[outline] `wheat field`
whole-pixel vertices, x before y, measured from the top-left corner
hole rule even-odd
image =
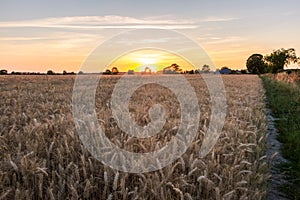
[[[176,161],[160,170],[147,173],[134,174],[114,170],[103,164],[92,156],[82,143],[76,132],[72,112],[72,93],[75,76],[11,76],[0,76],[0,199],[124,199],[163,199],[188,199],[264,199],[266,195],[267,181],[269,177],[267,160],[265,155],[266,123],[264,100],[264,90],[259,77],[250,75],[230,75],[222,77],[224,82],[228,107],[224,128],[218,141],[211,152],[204,158],[200,158],[199,151],[210,120],[211,105],[208,91],[203,80],[199,80],[199,75],[187,75],[187,79],[195,89],[201,112],[198,131],[195,139],[186,152]],[[142,139],[131,137],[122,132],[113,118],[108,103],[114,86],[120,77],[116,76],[107,76],[102,78],[96,94],[96,111],[107,136],[113,143],[121,148],[137,153],[151,151],[161,148],[175,135],[178,128],[180,115],[179,103],[173,93],[165,88],[150,84],[141,87],[132,95],[129,107],[133,117],[138,124],[145,125],[150,121],[148,111],[152,104],[159,103],[165,107],[168,120],[160,133],[150,138]]]

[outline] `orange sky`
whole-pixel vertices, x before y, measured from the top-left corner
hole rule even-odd
[[[146,67],[150,68],[152,72],[162,71],[165,67],[169,66],[174,63],[178,64],[184,70],[191,70],[195,68],[188,62],[183,58],[179,56],[165,51],[159,50],[152,50],[146,49],[148,50],[143,50],[135,51],[131,52],[120,57],[115,60],[110,64],[109,68],[112,68],[114,66],[119,67],[117,68],[121,71],[127,71],[130,69],[136,71],[143,71]]]
[[[82,64],[88,56],[91,51],[95,48],[101,39],[102,38],[87,38],[81,41],[76,38],[65,41],[64,40],[50,41],[31,41],[30,43],[15,41],[2,41],[0,48],[0,58],[1,64],[0,68],[6,69],[9,71],[32,71],[45,72],[50,69],[56,72],[61,72],[64,70],[77,72]],[[227,44],[212,44],[199,40],[198,41],[208,54],[217,67],[218,68],[225,66],[227,66],[233,69],[244,69],[246,61],[249,56],[254,53],[259,53],[266,54],[272,52],[272,50],[280,47],[272,47],[272,45],[258,45],[242,42],[234,46]],[[137,70],[137,67],[149,64],[160,66],[160,69],[170,65],[175,62],[184,68],[187,65],[182,59],[173,55],[160,52],[141,52],[131,54],[119,59],[111,65],[117,66],[121,71],[131,69]],[[148,57],[150,63],[146,63]]]
[[[78,39],[69,39],[68,41],[60,40],[54,42],[52,41],[33,41],[29,43],[24,43],[16,41],[12,45],[11,41],[4,41],[0,47],[0,54],[1,68],[5,68],[9,71],[33,71],[46,72],[49,68],[57,72],[62,72],[63,70],[72,71],[78,71],[81,65],[99,42],[99,38],[93,38],[80,41],[75,41]],[[211,58],[217,67],[220,68],[224,66],[228,66],[234,69],[240,69],[245,67],[246,60],[251,54],[256,52],[263,53],[271,52],[273,48],[254,46],[256,45],[247,45],[248,48],[241,46],[228,48],[227,44],[206,44],[203,42],[202,46]],[[138,66],[150,64],[154,64],[162,68],[170,65],[175,62],[184,68],[188,65],[180,58],[165,52],[152,52],[142,51],[118,59],[113,65],[118,67],[122,71],[134,68],[136,71]],[[260,49],[265,49],[265,52],[260,51]],[[152,62],[147,63],[147,58]],[[197,42],[201,44],[201,40]]]

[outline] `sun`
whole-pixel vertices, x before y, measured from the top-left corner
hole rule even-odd
[[[142,57],[137,57],[136,60],[137,62],[143,64],[143,65],[147,65],[156,64],[158,61],[159,60],[151,55],[145,55]]]
[[[149,72],[153,73],[160,72],[166,67],[170,66],[171,64],[175,63],[182,67],[183,70],[190,69],[195,69],[186,60],[179,56],[170,52],[158,49],[141,49],[143,50],[138,50],[127,53],[121,56],[117,59],[112,62],[109,66],[117,66],[119,70],[119,71],[126,72],[130,70],[132,70],[135,72]]]

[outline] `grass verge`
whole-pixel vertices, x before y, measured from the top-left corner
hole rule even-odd
[[[280,132],[278,140],[283,143],[282,147],[281,152],[284,157],[290,161],[288,163],[281,166],[280,167],[283,173],[288,175],[288,180],[291,185],[287,185],[282,188],[289,198],[294,199],[300,199],[300,87],[298,86],[275,80],[271,78],[263,76],[262,78],[266,93],[269,103],[270,107],[273,111],[274,117],[278,119],[276,122],[276,127]]]

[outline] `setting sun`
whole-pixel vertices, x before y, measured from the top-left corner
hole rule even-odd
[[[157,59],[159,59],[157,57],[153,57],[153,55],[149,54],[148,55],[144,55],[146,56],[136,58],[136,60],[140,63],[147,65],[153,64],[157,63]]]
[[[190,70],[195,68],[187,61],[183,58],[178,55],[163,50],[155,49],[147,49],[145,50],[139,50],[131,52],[128,53],[123,55],[112,62],[109,66],[117,66],[120,71],[124,71],[125,72],[129,70],[133,70],[136,72],[143,72],[149,70],[152,72],[158,72],[163,70],[164,68],[169,66],[174,63],[178,64],[183,70]]]

